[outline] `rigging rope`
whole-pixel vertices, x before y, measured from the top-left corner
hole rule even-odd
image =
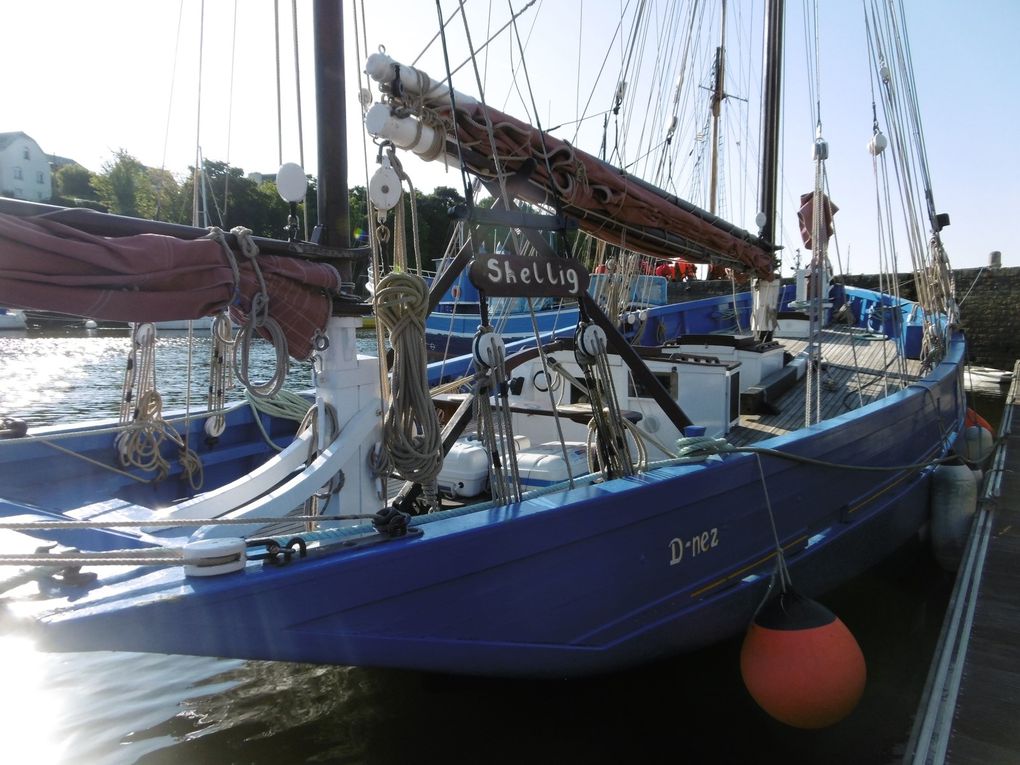
[[[189,448],[176,429],[162,417],[162,400],[155,385],[155,348],[156,330],[154,325],[145,323],[135,325],[125,373],[119,420],[124,429],[115,437],[115,445],[123,468],[133,467],[155,474],[153,480],[161,481],[169,475],[170,465],[161,452],[162,443],[169,441],[177,446],[180,463],[192,489],[200,490],[203,480],[202,464],[197,455]]]
[[[438,509],[438,489],[436,480],[443,464],[442,432],[428,388],[425,340],[425,320],[428,314],[429,290],[421,272],[416,215],[412,204],[414,246],[418,261],[418,274],[407,272],[406,251],[400,204],[394,223],[394,269],[378,281],[374,296],[374,310],[377,320],[388,336],[393,350],[393,365],[390,400],[383,421],[383,439],[385,450],[377,466],[382,473],[391,469],[401,478],[421,485],[426,503],[433,509]],[[396,161],[393,166],[404,181],[410,182]]]

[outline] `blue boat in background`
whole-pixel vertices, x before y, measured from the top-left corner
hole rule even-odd
[[[435,310],[427,316],[425,328],[426,346],[430,359],[439,360],[471,353],[473,339],[480,324],[479,291],[463,271],[444,293]],[[576,301],[546,297],[528,298],[522,297],[510,298],[502,297],[488,300],[488,311],[493,326],[507,343],[576,327],[580,316]],[[629,286],[624,300],[615,300],[611,313],[617,316],[618,325],[629,336],[634,336],[645,319],[646,309],[667,304],[667,279],[661,276],[636,274],[616,279],[626,279]],[[605,311],[608,307],[609,297],[612,290],[612,275],[595,273],[591,275],[588,293]],[[445,262],[440,260],[438,272],[442,272]]]

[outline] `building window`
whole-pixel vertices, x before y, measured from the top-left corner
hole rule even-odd
[[[19,167],[13,167],[13,175],[14,179],[19,180],[23,179],[22,169]]]
[[[23,148],[23,158],[27,160],[31,159],[30,158],[30,154],[29,149],[30,148],[27,147]]]
[[[42,171],[38,171],[37,174],[37,183],[41,184],[44,183],[44,175]]]

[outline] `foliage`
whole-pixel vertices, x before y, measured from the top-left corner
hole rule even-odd
[[[112,213],[135,217],[150,218],[155,217],[156,207],[156,192],[147,168],[125,150],[120,148],[114,155],[114,160],[104,164],[102,172],[91,179],[91,184],[99,201]]]
[[[191,168],[182,180],[167,171],[147,168],[122,148],[95,176],[79,166],[71,165],[61,169],[55,176],[63,197],[71,196],[71,190],[85,191],[114,213],[193,225],[195,203],[195,169]],[[242,225],[260,236],[282,239],[286,237],[290,206],[279,197],[272,177],[246,176],[244,170],[221,161],[205,160],[199,188],[197,225],[228,229]],[[450,187],[439,187],[431,194],[416,193],[419,235],[425,268],[431,269],[433,260],[444,253],[453,228],[449,209],[464,202],[462,195]],[[367,192],[365,186],[356,186],[349,190],[351,242],[356,246],[367,246],[369,227],[378,223],[369,220]],[[306,202],[298,205],[296,212],[301,239],[309,239],[316,224],[317,186],[314,178],[310,177]],[[409,198],[405,193],[405,233],[413,266],[412,224]],[[305,230],[304,209],[308,208],[308,231]]]
[[[74,200],[79,199],[96,200],[96,194],[91,182],[94,176],[88,169],[76,163],[70,163],[57,168],[54,172],[52,178],[54,199],[60,204],[65,200]]]

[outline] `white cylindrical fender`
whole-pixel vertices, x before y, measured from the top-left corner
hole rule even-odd
[[[411,151],[427,160],[433,160],[442,154],[445,146],[445,135],[440,135],[431,127],[412,117],[400,117],[393,115],[389,106],[379,102],[371,107],[365,117],[366,130],[374,137],[389,140],[399,148]]]
[[[994,437],[990,431],[979,425],[971,425],[965,429],[963,436],[963,457],[971,463],[981,464],[991,455],[994,448]]]
[[[934,555],[941,566],[948,571],[954,571],[958,568],[976,509],[977,501],[977,479],[973,471],[964,464],[942,464],[933,471],[930,490],[931,526],[931,539]]]
[[[383,84],[388,83],[393,79],[395,70],[398,73],[401,85],[404,91],[421,96],[434,107],[437,101],[446,101],[450,92],[448,87],[441,82],[435,80],[421,70],[402,64],[383,52],[378,52],[370,55],[366,61],[365,72],[375,81]],[[454,89],[454,95],[458,106],[467,106],[476,104],[477,100]]]

